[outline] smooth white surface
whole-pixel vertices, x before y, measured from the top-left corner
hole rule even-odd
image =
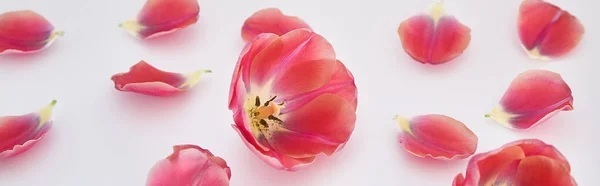
[[[600,140],[598,120],[598,49],[600,24],[597,20],[597,9],[590,0],[550,0],[578,17],[584,24],[587,32],[578,48],[563,60],[547,62],[529,59],[520,48],[516,30],[517,13],[520,0],[494,1],[466,0],[446,0],[447,10],[472,29],[472,41],[464,55],[445,65],[429,66],[414,62],[402,49],[396,30],[401,21],[424,10],[431,1],[415,0],[374,0],[368,1],[326,0],[200,0],[201,11],[198,23],[177,33],[147,41],[139,41],[117,26],[122,21],[135,16],[143,4],[144,0],[0,0],[0,12],[23,9],[31,9],[41,14],[66,33],[48,49],[32,55],[0,55],[0,115],[19,115],[39,109],[53,98],[58,100],[54,126],[47,137],[26,153],[0,162],[0,186],[31,186],[36,185],[71,186],[144,185],[147,173],[154,163],[170,154],[172,145],[186,143],[197,144],[224,158],[232,169],[231,186],[311,186],[380,185],[439,186],[450,185],[455,175],[465,171],[467,160],[445,162],[416,158],[403,151],[396,139],[398,128],[392,118],[397,114],[408,116],[433,113],[445,114],[462,121],[480,137],[478,152],[485,152],[520,138],[538,138],[556,146],[570,160],[573,175],[581,186],[597,185],[597,177],[600,170]],[[359,104],[356,128],[345,149],[331,157],[320,157],[312,166],[293,173],[275,170],[264,163],[248,150],[230,125],[233,121],[227,103],[230,78],[239,53],[244,44],[240,36],[240,29],[244,20],[255,11],[267,7],[278,7],[286,14],[299,16],[333,44],[339,57],[354,74],[359,91]],[[533,68],[544,68],[560,72],[572,88],[575,99],[575,111],[561,113],[547,122],[529,131],[512,131],[483,117],[498,101],[513,78],[520,72]],[[212,69],[214,73],[206,76],[188,93],[168,98],[159,98],[115,91],[110,75],[127,71],[129,67],[143,59],[163,70],[184,72],[200,69]]]

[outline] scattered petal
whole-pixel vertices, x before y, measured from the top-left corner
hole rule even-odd
[[[309,25],[299,18],[294,16],[288,16],[283,14],[279,9],[275,8],[267,8],[258,11],[248,18],[244,23],[242,30],[242,37],[246,42],[251,40],[258,35],[262,33],[272,33],[280,36],[295,29],[299,29],[303,28],[307,29],[311,29]]]
[[[554,5],[541,0],[524,0],[520,6],[518,24],[518,30],[520,39],[524,49],[532,58],[549,59],[564,56],[578,45],[583,36],[585,29],[578,19],[566,11]]]
[[[34,146],[37,141],[41,140],[51,128],[52,124],[53,124],[52,117],[54,107],[57,101],[53,100],[50,104],[36,112],[25,115],[17,116],[8,116],[0,117],[0,159],[17,155],[26,151]]]
[[[51,44],[58,36],[62,36],[65,32],[56,30],[52,24],[42,16],[30,10],[24,10],[22,11],[13,11],[0,14],[0,53],[7,51],[34,52],[43,49]]]
[[[466,178],[461,174],[455,177],[453,186],[499,185],[532,186],[576,186],[576,183],[570,174],[570,167],[568,162],[560,152],[554,147],[536,139],[524,139],[507,144],[498,149],[473,156],[468,165],[466,174]]]
[[[121,73],[111,76],[117,90],[134,92],[154,96],[170,96],[185,91],[195,85],[200,79],[203,74],[210,73],[212,72],[209,70],[199,70],[186,74],[167,72],[157,69],[142,60],[132,67],[131,67],[129,72],[125,73]]]
[[[537,126],[561,111],[566,111],[573,110],[573,98],[570,87],[565,83],[560,74],[545,70],[529,70],[520,74],[515,78],[502,98],[499,106],[493,109],[491,113],[485,116],[490,117],[500,123],[510,128],[521,129],[528,129]]]
[[[194,145],[178,145],[173,147],[173,153],[165,159],[161,160],[150,170],[147,181],[147,186],[162,186],[167,185],[190,186],[228,186],[231,175],[230,169],[222,158],[215,156],[209,151],[198,146]]]
[[[129,20],[122,23],[119,26],[125,29],[133,35],[141,39],[149,38],[174,32],[197,22],[199,15],[200,8],[198,4],[197,0],[148,0],[135,19]]]
[[[471,38],[469,28],[461,23],[454,17],[446,14],[442,3],[434,3],[431,7],[428,14],[422,14],[414,16],[402,22],[398,29],[398,33],[405,51],[414,59],[419,62],[426,64],[431,64],[435,65],[445,63],[461,55],[468,46]]]
[[[399,139],[405,150],[418,157],[431,157],[437,159],[443,159],[447,160],[454,159],[463,159],[468,157],[475,153],[477,147],[478,139],[476,135],[461,122],[447,116],[433,114],[414,117],[409,121],[408,119],[398,116],[394,118],[398,123],[402,130]]]
[[[280,36],[270,33],[263,33],[253,38],[246,46],[242,52],[232,78],[230,94],[229,107],[234,114],[235,125],[232,126],[238,133],[247,147],[265,162],[278,169],[293,171],[312,163],[319,154],[331,155],[340,150],[349,139],[355,125],[357,98],[357,91],[352,74],[340,61],[335,59],[335,53],[330,43],[321,36],[307,29],[296,29]]]

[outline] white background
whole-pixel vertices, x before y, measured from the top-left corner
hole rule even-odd
[[[396,139],[399,130],[392,118],[397,114],[408,116],[435,113],[445,114],[462,121],[479,136],[479,152],[485,152],[520,138],[538,138],[556,146],[572,163],[572,174],[581,186],[596,186],[600,167],[600,141],[598,119],[598,61],[599,25],[596,6],[589,0],[550,0],[579,17],[586,29],[586,34],[577,49],[564,59],[548,62],[529,59],[521,49],[516,30],[517,14],[520,0],[493,1],[467,0],[446,0],[448,11],[472,29],[472,41],[463,55],[450,63],[438,66],[423,65],[415,62],[403,51],[396,30],[401,21],[424,10],[431,1],[415,0],[326,0],[200,0],[201,11],[198,23],[174,34],[146,41],[139,41],[117,26],[121,21],[134,17],[144,4],[144,0],[0,0],[0,12],[24,9],[31,9],[43,15],[66,34],[46,50],[30,55],[0,55],[0,115],[18,115],[37,110],[54,98],[58,100],[53,128],[44,139],[28,152],[16,157],[0,161],[0,186],[31,186],[35,185],[74,186],[144,185],[147,173],[154,163],[170,154],[172,145],[188,143],[200,145],[226,160],[232,171],[231,186],[313,186],[378,185],[441,186],[450,185],[455,175],[466,170],[467,160],[443,162],[413,157],[402,149]],[[230,78],[239,53],[244,45],[239,33],[243,21],[254,12],[265,7],[278,7],[286,14],[299,16],[333,44],[339,57],[354,74],[359,91],[359,104],[355,131],[345,149],[331,157],[320,157],[309,167],[293,173],[275,170],[264,163],[248,150],[230,125],[233,121],[227,103]],[[497,104],[512,79],[519,73],[532,68],[550,69],[561,73],[574,92],[575,111],[562,113],[536,128],[526,131],[512,131],[482,116]],[[160,98],[116,91],[110,78],[115,73],[127,71],[129,67],[143,59],[164,71],[187,72],[196,69],[212,69],[214,73],[206,76],[190,92],[167,98]]]

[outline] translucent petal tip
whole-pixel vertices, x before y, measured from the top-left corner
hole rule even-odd
[[[63,31],[57,31],[53,33],[56,35],[59,36],[64,36],[65,32]]]

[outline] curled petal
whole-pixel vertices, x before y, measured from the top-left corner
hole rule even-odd
[[[129,20],[119,25],[135,36],[142,39],[149,38],[177,31],[197,22],[200,9],[197,0],[148,0],[135,19]]]
[[[262,33],[272,33],[278,35],[282,35],[293,30],[303,28],[307,29],[311,29],[309,25],[299,18],[294,16],[288,16],[283,14],[279,9],[275,8],[267,8],[258,11],[248,18],[244,23],[242,30],[242,38],[246,41],[250,41],[256,36]]]
[[[186,74],[167,72],[157,69],[144,61],[140,61],[135,65],[131,67],[129,72],[125,73],[121,73],[111,76],[117,90],[134,92],[154,96],[168,96],[185,91],[195,85],[200,79],[203,74],[212,72],[209,70],[200,70]]]
[[[490,117],[502,124],[508,127],[518,129],[527,129],[538,125],[550,118],[561,111],[568,111],[573,109],[573,98],[570,87],[565,83],[560,74],[545,70],[529,70],[518,75],[513,81],[500,101],[500,105],[493,109],[491,113],[485,116]]]
[[[574,180],[570,175],[570,167],[568,162],[560,152],[554,147],[536,139],[524,139],[507,144],[498,149],[473,156],[468,165],[466,174],[466,178],[461,175],[457,176],[454,181],[453,186],[497,185],[510,185],[545,186],[553,185],[568,186],[577,186]]]
[[[178,145],[173,147],[173,153],[165,159],[159,161],[149,172],[146,186],[180,185],[183,186],[228,186],[231,175],[230,169],[222,158],[215,156],[209,151],[198,146],[194,145]]]
[[[65,32],[56,30],[52,24],[42,16],[30,10],[25,10],[21,11],[13,11],[0,14],[0,53],[10,50],[25,52],[31,52],[38,51],[50,45],[58,36],[62,36]]]
[[[569,170],[553,159],[543,156],[531,156],[522,160],[518,166],[518,168],[514,182],[515,185],[540,186],[549,186],[553,185],[560,186],[573,186],[577,185],[575,181],[571,176]]]
[[[442,3],[434,3],[430,9],[428,14],[414,16],[402,22],[397,31],[401,40],[404,50],[414,59],[419,62],[426,64],[431,64],[435,65],[445,63],[461,55],[468,46],[471,38],[469,28],[461,23],[455,18],[446,14]]]
[[[50,129],[53,123],[52,119],[53,109],[57,100],[53,100],[49,105],[36,112],[20,116],[8,116],[0,117],[0,159],[17,155],[26,151],[32,147],[37,141],[41,140]]]
[[[574,48],[576,47],[582,38],[585,31],[583,26],[578,19],[569,13],[552,4],[546,2],[542,0],[524,0],[520,6],[518,24],[518,30],[520,39],[524,49],[533,58],[547,59],[564,56]]]
[[[477,146],[478,140],[477,136],[462,123],[452,118],[442,115],[437,115],[433,114],[414,117],[410,121],[405,118],[397,116],[394,118],[399,124],[402,129],[399,139],[405,149],[416,156],[423,157],[429,156],[438,159],[464,159],[475,153]]]

